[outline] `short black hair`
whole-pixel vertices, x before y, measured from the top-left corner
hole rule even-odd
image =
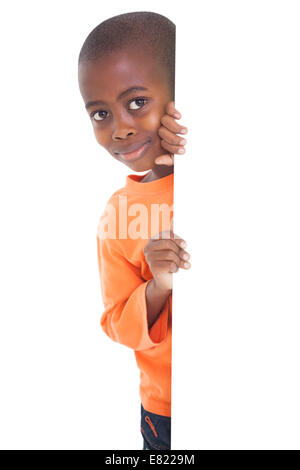
[[[142,47],[145,53],[153,53],[160,66],[164,67],[166,72],[172,98],[174,101],[175,83],[175,50],[176,26],[171,20],[164,16],[157,13],[144,11],[121,14],[110,18],[102,22],[92,30],[85,40],[79,54],[78,65],[91,61],[95,61],[103,57],[109,53],[129,46],[134,47]]]

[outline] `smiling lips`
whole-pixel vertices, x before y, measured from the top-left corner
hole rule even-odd
[[[132,161],[137,159],[141,157],[145,152],[147,148],[150,143],[150,141],[148,140],[133,151],[125,153],[119,153],[119,155],[123,160],[130,161],[128,160]]]

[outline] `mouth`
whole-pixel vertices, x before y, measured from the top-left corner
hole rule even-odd
[[[127,161],[134,161],[142,157],[146,151],[151,141],[149,140],[147,141],[135,150],[131,152],[123,153],[119,153],[119,156],[122,160]]]

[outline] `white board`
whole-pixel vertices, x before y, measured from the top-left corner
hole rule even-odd
[[[175,156],[174,231],[186,240],[192,266],[189,271],[180,270],[174,277],[173,312],[172,449],[300,449],[300,381],[299,377],[300,361],[300,267],[300,184],[300,92],[300,58],[299,2],[265,1],[246,2],[232,1],[199,2],[187,5],[175,19],[177,27],[176,74],[176,106],[183,116],[181,122],[189,128],[187,151],[184,156]]]

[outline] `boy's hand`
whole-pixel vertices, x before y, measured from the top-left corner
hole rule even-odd
[[[143,250],[147,263],[149,266],[157,287],[164,290],[172,290],[172,277],[173,273],[178,271],[179,268],[189,269],[191,264],[187,261],[190,257],[189,253],[182,248],[182,242],[186,247],[186,242],[180,237],[173,233],[173,218],[171,222],[170,230],[159,232],[158,236],[152,237],[145,246]]]
[[[167,104],[166,109],[166,114],[161,118],[161,122],[162,126],[159,128],[158,133],[162,140],[161,142],[161,146],[171,153],[168,153],[160,156],[155,159],[155,164],[162,164],[170,166],[174,165],[174,153],[178,153],[181,154],[185,153],[184,145],[186,144],[186,140],[175,134],[187,134],[187,128],[177,123],[174,119],[180,119],[181,115],[175,108],[175,103],[176,102],[172,101]]]

